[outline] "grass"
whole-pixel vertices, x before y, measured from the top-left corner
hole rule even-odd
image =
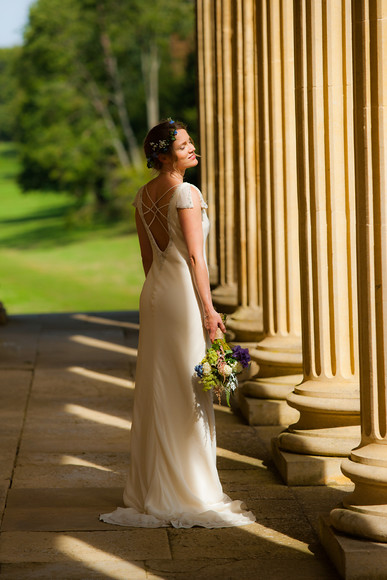
[[[101,223],[93,226],[69,225],[68,213],[75,208],[74,199],[71,195],[43,192],[23,194],[17,184],[18,159],[14,145],[1,143],[0,148],[0,298],[10,314],[75,311],[122,310],[138,309],[139,294],[144,280],[137,237],[128,224],[120,222],[109,225]]]

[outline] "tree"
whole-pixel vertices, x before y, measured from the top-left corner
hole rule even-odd
[[[174,74],[172,68],[166,78],[158,80],[160,66],[166,65],[175,58],[171,52],[171,35],[177,31],[183,39],[192,38],[193,6],[190,0],[155,0],[150,6],[140,0],[128,0],[124,3],[119,0],[39,0],[32,7],[19,62],[18,75],[23,97],[21,102],[19,120],[22,163],[20,182],[25,190],[46,188],[71,191],[80,197],[91,191],[100,205],[114,196],[116,186],[125,174],[133,176],[133,168],[142,173],[144,166],[138,143],[143,136],[147,118],[153,123],[158,121],[159,92],[167,100],[173,101],[174,94],[182,84],[180,75]]]
[[[0,49],[0,140],[10,141],[15,139],[16,129],[16,119],[19,94],[18,87],[15,75],[15,63],[20,52],[20,47],[6,48]]]

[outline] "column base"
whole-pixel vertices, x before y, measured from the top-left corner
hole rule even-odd
[[[286,400],[264,399],[255,398],[247,396],[239,389],[238,398],[238,404],[239,410],[249,425],[259,425],[263,426],[276,425],[288,425],[298,420],[299,416],[298,412],[287,404]]]
[[[212,292],[212,297],[213,303],[216,309],[220,312],[224,313],[229,314],[235,311],[238,305],[238,290],[236,284],[231,284],[227,285],[221,285],[215,288]]]
[[[353,449],[359,445],[361,437],[359,425],[340,426],[335,426],[326,428],[297,430],[293,424],[288,429],[280,434],[278,438],[279,445],[283,451],[290,452],[295,454],[340,457],[348,457]],[[318,420],[317,416],[316,425]]]
[[[243,383],[242,389],[244,394],[255,398],[266,398],[270,399],[287,400],[287,398],[294,388],[302,379],[302,374],[278,374],[273,371],[273,375],[266,377],[253,377]],[[252,365],[257,363],[252,359]]]
[[[338,532],[330,525],[330,521],[328,516],[320,516],[320,540],[330,559],[342,577],[346,580],[385,580],[387,567],[387,545],[382,543],[378,543],[367,540],[350,537]]]
[[[263,338],[263,325],[262,308],[258,307],[240,307],[227,319],[227,330],[231,341],[244,342],[257,342]]]
[[[356,505],[353,509],[342,507],[338,507],[332,510],[330,516],[330,520],[335,529],[341,532],[364,539],[387,544],[387,516],[373,515],[356,511]]]
[[[279,446],[279,440],[277,437],[272,440],[272,456],[274,463],[282,478],[287,485],[300,486],[327,485],[333,484],[342,485],[352,484],[351,480],[344,476],[341,470],[342,457],[307,455],[287,452],[283,451]]]

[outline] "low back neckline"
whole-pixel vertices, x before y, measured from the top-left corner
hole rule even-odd
[[[183,183],[178,183],[169,188],[160,196],[155,200],[152,199],[148,190],[147,185],[144,185],[143,190],[146,194],[150,205],[146,205],[141,194],[140,204],[142,217],[144,224],[148,232],[149,237],[159,252],[162,254],[166,251],[170,243],[169,218],[169,209],[170,203],[175,193],[174,191],[166,203],[159,206],[159,203],[171,190],[175,188],[175,192],[182,184]],[[154,233],[151,228],[157,219],[157,222],[162,228],[167,235],[167,239],[163,240],[166,242],[161,248]],[[151,218],[148,224],[146,216],[151,214]],[[165,213],[161,212],[164,208],[168,208]]]

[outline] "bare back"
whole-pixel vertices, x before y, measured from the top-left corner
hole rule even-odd
[[[158,248],[162,253],[167,248],[170,239],[168,225],[168,218],[169,204],[175,190],[179,183],[171,184],[165,180],[161,182],[156,179],[144,185],[142,199],[142,211],[145,222]]]

